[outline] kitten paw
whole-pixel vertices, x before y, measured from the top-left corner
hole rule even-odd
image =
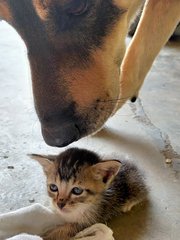
[[[88,228],[87,228],[81,232],[76,235],[75,238],[72,239],[77,240],[97,240],[101,239],[106,240],[114,240],[113,235],[113,233],[111,229],[104,224],[95,224]]]

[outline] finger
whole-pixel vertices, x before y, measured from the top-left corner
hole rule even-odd
[[[88,228],[87,228],[76,235],[76,237],[81,237],[88,236],[97,235],[97,234],[99,235],[112,236],[113,234],[112,230],[110,228],[103,224],[96,224],[92,226]]]

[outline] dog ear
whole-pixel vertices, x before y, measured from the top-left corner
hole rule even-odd
[[[57,156],[50,155],[46,155],[48,156],[44,155],[32,154],[28,154],[29,157],[34,160],[38,162],[43,168],[44,173],[47,175],[48,172],[49,174],[49,172],[54,170],[55,166],[55,162],[54,164],[56,157]]]
[[[103,161],[92,166],[92,174],[93,172],[94,179],[98,180],[102,180],[103,183],[107,184],[111,183],[114,178],[118,173],[120,169],[121,165],[120,161],[116,160],[105,160],[107,161]]]
[[[34,6],[39,17],[43,20],[45,20],[47,17],[48,13],[48,9],[50,2],[49,0],[35,0],[37,1],[33,1]]]

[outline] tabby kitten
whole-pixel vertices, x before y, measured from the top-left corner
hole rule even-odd
[[[126,162],[121,162],[117,160],[109,160],[103,161],[98,155],[93,152],[82,149],[75,148],[71,148],[57,156],[50,156],[32,155],[32,158],[38,161],[42,166],[47,179],[47,185],[48,193],[54,205],[61,217],[65,222],[65,224],[57,227],[45,233],[42,239],[49,240],[54,240],[56,239],[67,240],[76,235],[76,233],[93,224],[107,221],[113,216],[119,213],[129,211],[136,204],[144,200],[147,194],[147,190],[143,178],[141,174],[133,164]]]

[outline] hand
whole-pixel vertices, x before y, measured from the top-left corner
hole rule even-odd
[[[113,233],[111,229],[104,224],[95,224],[88,228],[87,228],[79,233],[73,238],[70,240],[97,240],[101,239],[106,240],[114,240],[113,235]]]

